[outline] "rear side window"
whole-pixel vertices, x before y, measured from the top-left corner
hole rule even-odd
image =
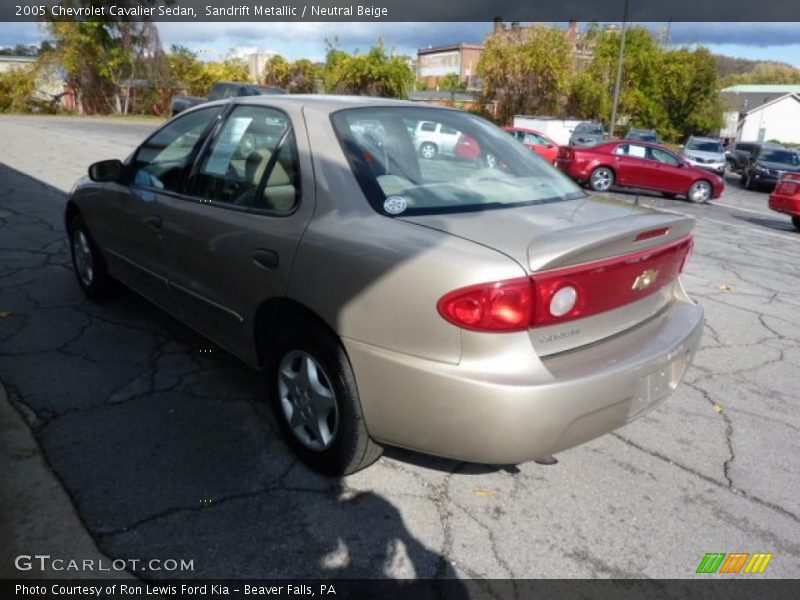
[[[285,215],[293,210],[299,199],[299,179],[298,158],[294,135],[288,116],[280,111],[266,107],[240,106],[233,110],[202,160],[189,185],[189,193],[206,201],[222,203],[265,210]]]
[[[436,124],[429,122],[425,122],[420,125],[420,131],[429,132],[435,132],[436,128]]]
[[[171,122],[148,139],[138,150],[133,161],[133,185],[178,192],[187,168],[191,164],[197,144],[220,112],[221,107],[210,107],[188,113]]]

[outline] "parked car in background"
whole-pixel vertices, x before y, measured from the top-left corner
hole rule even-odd
[[[800,158],[795,150],[785,148],[779,145],[763,144],[753,150],[743,171],[741,183],[748,190],[767,188],[773,188],[784,174],[800,172]]]
[[[661,143],[655,130],[651,129],[643,129],[631,128],[624,137],[625,140],[642,141],[656,143]]]
[[[728,167],[730,171],[738,174],[742,174],[749,161],[750,156],[755,149],[762,146],[762,142],[736,142],[730,144],[726,153],[726,158],[728,161]]]
[[[554,165],[558,154],[558,144],[543,133],[538,131],[515,127],[507,126],[502,128],[509,133],[514,138],[530,149],[537,153],[550,163]]]
[[[721,142],[715,138],[691,136],[684,145],[682,154],[686,162],[694,166],[714,172],[718,175],[723,176],[727,169],[727,162],[725,152]]]
[[[174,116],[187,109],[203,103],[228,98],[280,94],[285,94],[286,92],[279,88],[262,86],[253,84],[238,82],[218,82],[212,85],[208,98],[185,96],[174,96],[171,103],[171,114]]]
[[[310,467],[338,476],[365,467],[379,457],[382,445],[394,445],[460,460],[510,465],[553,454],[618,428],[660,405],[680,383],[700,344],[704,310],[691,301],[678,279],[691,252],[693,219],[588,194],[491,123],[465,112],[375,98],[275,95],[212,103],[186,111],[149,136],[127,159],[96,162],[69,195],[64,215],[77,283],[88,297],[100,300],[118,280],[264,373],[262,395],[271,402],[284,437]],[[472,139],[497,158],[495,168],[442,155],[431,161],[415,150],[412,132],[420,123],[437,123]]]
[[[570,146],[591,146],[602,142],[605,138],[605,131],[603,125],[597,122],[584,121],[578,124],[570,136],[569,143]]]
[[[663,193],[666,197],[685,196],[692,202],[703,203],[720,196],[724,188],[724,181],[717,175],[690,165],[678,155],[657,144],[619,140],[612,142],[606,142],[590,148],[560,147],[557,166],[575,180],[581,183],[587,183],[594,191],[608,191],[614,186],[646,189]]]
[[[414,138],[414,146],[421,157],[428,159],[435,158],[438,154],[453,155],[461,133],[457,130],[444,124],[426,121],[418,123],[415,129]]]
[[[779,181],[769,198],[769,208],[775,211],[786,214],[791,216],[793,226],[800,231],[800,173],[786,173]]]
[[[514,115],[510,125],[515,128],[523,129],[540,132],[558,145],[568,145],[570,137],[575,129],[582,121],[581,119],[569,118],[561,118],[545,116]]]

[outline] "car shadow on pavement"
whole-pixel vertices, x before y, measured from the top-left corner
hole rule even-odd
[[[421,534],[440,527],[436,545],[444,548],[444,526],[428,506],[401,510],[382,494],[350,488],[347,480],[322,477],[300,465],[281,438],[264,399],[264,382],[258,374],[134,293],[123,291],[106,303],[96,304],[83,298],[71,270],[62,218],[65,193],[0,163],[0,377],[12,401],[26,419],[49,464],[69,494],[85,527],[108,557],[136,560],[128,566],[137,577],[278,578],[457,578],[444,554],[420,541]],[[149,569],[151,559],[192,561],[192,568],[181,572]],[[58,556],[57,546],[32,550]]]
[[[747,216],[744,216],[737,214],[732,215],[739,220],[744,221],[750,224],[782,232],[795,232],[796,230],[793,226],[788,215],[784,218],[777,218],[773,219]]]

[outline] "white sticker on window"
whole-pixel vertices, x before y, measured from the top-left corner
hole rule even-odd
[[[406,211],[407,205],[407,201],[403,198],[399,196],[391,196],[385,199],[384,206],[384,210],[388,213],[393,215],[397,215],[402,213]]]
[[[204,173],[223,176],[227,173],[228,167],[240,141],[253,119],[250,117],[235,117],[230,119],[221,133],[214,146],[212,153],[203,169]]]

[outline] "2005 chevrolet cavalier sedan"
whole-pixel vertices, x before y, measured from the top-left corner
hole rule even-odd
[[[678,385],[699,344],[704,313],[686,294],[678,278],[692,249],[691,219],[586,194],[566,177],[497,127],[469,113],[396,101],[352,97],[272,96],[205,104],[179,115],[147,139],[127,160],[95,163],[75,188],[66,206],[66,221],[77,279],[88,297],[100,298],[120,281],[266,374],[264,395],[271,398],[287,439],[308,465],[326,473],[350,473],[372,463],[386,444],[448,457],[492,464],[514,464],[558,452],[620,427],[658,404]],[[413,138],[420,122],[436,123],[472,139],[479,150],[472,161],[438,152],[423,158]]]

